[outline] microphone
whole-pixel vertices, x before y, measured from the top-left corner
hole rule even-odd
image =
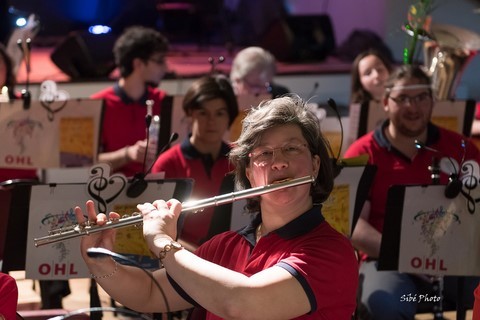
[[[132,265],[141,269],[152,281],[159,290],[161,294],[165,304],[167,310],[166,312],[170,320],[172,316],[170,311],[170,307],[166,296],[158,281],[153,277],[152,273],[143,267],[135,261],[123,255],[116,253],[104,248],[88,248],[87,251],[87,255],[91,258],[100,258],[109,257],[126,262]]]
[[[450,156],[444,155],[447,159],[452,167],[451,170],[454,171],[450,173],[448,182],[444,192],[445,197],[452,199],[458,196],[461,191],[463,187],[463,182],[459,178],[459,170],[463,165],[466,153],[466,145],[463,139],[461,145],[463,150],[463,154],[461,162],[458,169],[456,165]],[[428,167],[432,174],[432,179],[434,183],[438,183],[440,171],[440,164],[438,160],[434,156],[432,160],[432,165]],[[414,142],[417,149],[422,149],[426,150],[442,155],[440,151],[436,149],[427,146],[422,142],[416,139]]]
[[[146,175],[148,175],[153,167],[155,160],[150,166],[147,171],[140,173],[135,174],[131,183],[127,189],[126,195],[131,198],[136,198],[144,192],[148,185],[147,181],[145,179]],[[167,150],[173,142],[177,140],[179,136],[177,132],[173,132],[170,137],[169,141],[162,148],[159,152],[157,157]],[[148,147],[148,142],[147,145]]]
[[[25,62],[26,72],[26,80],[25,89],[22,89],[21,94],[21,96],[23,100],[23,108],[26,110],[30,108],[31,104],[31,94],[29,90],[30,75],[31,67],[30,60],[31,44],[31,40],[32,39],[28,38],[25,40],[25,46],[21,38],[17,40],[17,45],[22,53]]]
[[[341,117],[339,112],[335,101],[331,98],[330,97],[327,101],[328,106],[334,111],[340,125],[341,135],[340,144],[338,152],[337,157],[332,158],[333,163],[334,177],[334,178],[338,176],[340,173],[343,166],[341,163],[339,163],[342,147],[343,149],[344,132],[343,123],[342,125]],[[335,156],[333,155],[333,151],[332,150],[332,156]]]
[[[313,87],[310,93],[309,93],[307,97],[309,98],[306,100],[313,98],[314,94],[315,94],[319,87],[319,83],[317,82],[315,82]]]
[[[224,62],[225,60],[224,56],[219,56],[216,63],[215,60],[213,57],[209,57],[208,60],[208,61],[211,66],[210,74],[213,74],[217,71],[216,68],[217,65]]]

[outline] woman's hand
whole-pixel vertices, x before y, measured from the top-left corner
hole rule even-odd
[[[84,259],[87,260],[89,259],[87,255],[87,249],[94,247],[99,247],[111,250],[112,251],[115,239],[115,229],[106,229],[106,230],[99,232],[87,235],[82,237],[81,242],[81,252]],[[86,201],[86,210],[89,223],[94,222],[100,227],[108,222],[109,219],[116,219],[120,218],[120,214],[113,212],[110,213],[108,218],[104,213],[97,214],[95,208],[94,202],[91,200]],[[77,206],[74,210],[76,218],[78,223],[81,224],[85,223],[87,220],[81,208]]]
[[[181,204],[177,199],[172,199],[166,202],[163,200],[157,200],[152,203],[146,203],[137,205],[137,207],[143,215],[143,234],[148,246],[152,252],[157,252],[158,248],[156,244],[163,242],[177,239],[177,222],[182,209]]]

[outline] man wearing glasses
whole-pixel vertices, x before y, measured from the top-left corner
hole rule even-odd
[[[432,124],[431,119],[434,102],[430,79],[419,66],[403,65],[393,72],[387,81],[383,102],[387,118],[378,128],[355,141],[345,153],[345,158],[368,154],[370,164],[376,165],[377,171],[370,190],[369,196],[353,233],[352,242],[361,253],[360,273],[363,277],[360,301],[374,319],[414,319],[419,303],[402,301],[401,296],[423,294],[435,295],[428,277],[401,274],[395,271],[377,271],[377,265],[380,249],[388,190],[391,185],[425,185],[432,184],[432,173],[429,169],[433,164],[434,159],[446,158],[461,164],[463,159],[480,161],[480,153],[471,140],[459,134]],[[456,280],[445,276],[444,287],[443,304],[445,308],[453,308],[456,302]],[[468,298],[467,306],[471,307],[473,290],[479,279],[466,279],[464,296]],[[450,173],[440,172],[439,183],[447,184]]]
[[[138,26],[127,28],[117,40],[113,48],[116,64],[120,73],[120,77],[115,85],[92,95],[92,99],[104,99],[104,109],[101,139],[101,152],[99,156],[99,162],[109,163],[113,171],[124,173],[128,178],[136,173],[144,171],[143,164],[147,150],[146,131],[146,117],[147,111],[151,116],[160,114],[161,105],[166,93],[158,87],[166,72],[165,56],[168,50],[168,42],[166,38],[154,29]],[[147,105],[151,104],[152,110],[148,112]]]

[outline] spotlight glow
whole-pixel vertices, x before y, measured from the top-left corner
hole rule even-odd
[[[23,17],[20,17],[16,19],[15,23],[17,27],[23,27],[27,24],[27,20]]]
[[[93,25],[95,26],[90,26],[89,29],[88,29],[91,34],[106,34],[111,32],[111,28],[109,26],[101,25]]]

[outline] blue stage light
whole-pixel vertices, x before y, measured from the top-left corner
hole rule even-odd
[[[111,27],[103,25],[93,25],[95,26],[90,26],[88,29],[91,34],[106,34],[111,32]]]

